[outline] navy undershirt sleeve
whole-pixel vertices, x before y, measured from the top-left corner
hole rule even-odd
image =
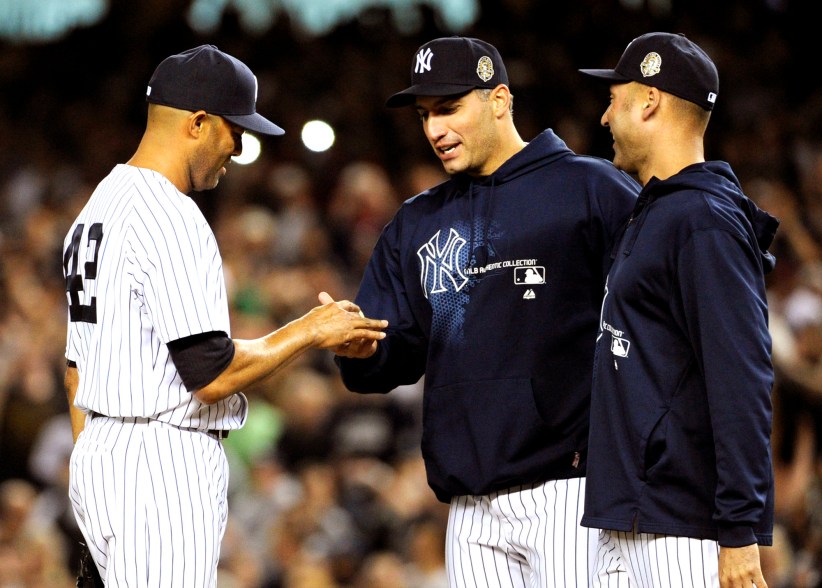
[[[234,356],[235,349],[233,341],[226,333],[219,331],[214,331],[195,335],[173,341],[168,343],[171,358],[182,379],[187,390],[193,392],[204,387],[213,381],[231,362]]]

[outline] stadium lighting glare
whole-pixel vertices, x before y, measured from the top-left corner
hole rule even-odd
[[[243,149],[241,155],[231,158],[236,164],[245,165],[255,162],[259,157],[261,152],[261,144],[258,138],[246,131],[242,136],[242,141]]]
[[[335,134],[333,128],[326,122],[319,120],[313,120],[305,123],[302,130],[301,137],[304,144],[309,150],[316,152],[323,152],[327,150],[334,144],[335,138]]]

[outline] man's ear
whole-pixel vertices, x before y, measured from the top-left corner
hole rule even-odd
[[[648,86],[643,98],[642,117],[644,121],[656,112],[661,100],[662,94],[660,90],[654,87]]]
[[[500,84],[492,90],[490,98],[494,103],[494,111],[496,116],[499,117],[507,113],[510,109],[510,104],[513,97],[508,87],[504,84]]]
[[[203,125],[208,121],[208,114],[201,109],[190,114],[187,120],[189,133],[193,136],[199,136],[203,129]]]

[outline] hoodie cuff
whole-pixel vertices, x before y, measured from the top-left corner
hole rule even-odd
[[[385,390],[381,385],[380,370],[382,363],[382,354],[379,348],[376,353],[366,359],[352,358],[334,355],[334,361],[338,367],[344,384],[349,390],[364,393],[381,392],[388,392],[390,388]]]
[[[720,525],[718,531],[718,542],[721,547],[742,547],[758,543],[753,528],[749,526],[736,526]]]

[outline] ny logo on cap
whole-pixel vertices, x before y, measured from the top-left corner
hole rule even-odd
[[[422,50],[417,54],[416,59],[415,73],[421,73],[431,70],[431,60],[433,53],[430,48],[426,48]]]

